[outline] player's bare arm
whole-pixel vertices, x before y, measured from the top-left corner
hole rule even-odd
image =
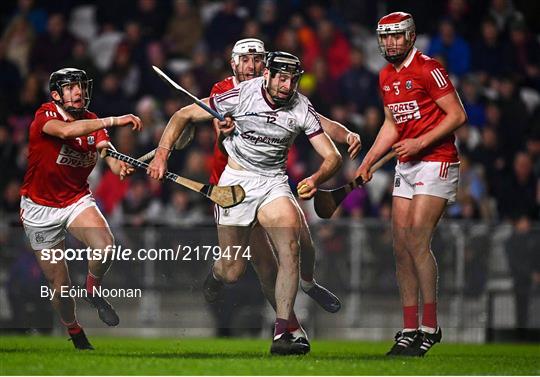
[[[189,122],[195,123],[203,121],[211,120],[212,116],[205,110],[195,104],[191,104],[180,109],[171,117],[165,129],[161,138],[154,158],[149,165],[147,172],[152,178],[162,180],[167,169],[167,160],[174,144]],[[206,98],[201,101],[207,105],[208,105],[210,99]]]
[[[323,129],[329,136],[335,142],[349,145],[348,150],[349,155],[350,159],[356,158],[361,149],[361,141],[360,136],[356,133],[352,132],[340,123],[332,120],[320,114],[321,125]]]
[[[105,161],[113,173],[114,174],[119,176],[121,180],[135,172],[135,168],[132,166],[124,162],[114,158],[110,157],[105,157]],[[105,148],[115,149],[113,145],[108,141],[103,141],[96,145],[96,149],[98,150],[98,155],[101,155],[101,151]]]
[[[451,134],[460,127],[467,121],[467,116],[462,104],[456,92],[455,91],[442,97],[435,101],[436,103],[446,114],[445,118],[433,129],[417,138],[411,139],[404,139],[392,145],[399,157],[408,157],[416,155],[423,150],[431,146]]]
[[[324,132],[311,138],[310,141],[316,151],[323,159],[323,160],[317,172],[299,182],[297,187],[300,198],[306,200],[312,198],[316,191],[318,186],[326,181],[334,175],[340,167],[342,163],[342,158],[336,147],[329,137]]]
[[[66,122],[56,119],[49,120],[43,127],[43,133],[63,139],[68,139],[87,135],[98,130],[110,127],[122,127],[131,125],[133,130],[140,131],[143,126],[140,118],[132,114],[122,115],[123,116],[94,119],[83,119],[70,122]]]
[[[373,145],[370,149],[356,172],[356,176],[361,176],[365,183],[372,179],[372,173],[369,171],[372,165],[384,155],[398,139],[399,135],[392,116],[391,109],[384,107],[385,119],[381,128]]]

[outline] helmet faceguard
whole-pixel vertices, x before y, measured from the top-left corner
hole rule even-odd
[[[253,62],[254,71],[253,73],[253,77],[249,77],[250,74],[245,72],[240,72],[238,69],[242,57],[247,56],[253,56],[253,59],[258,58],[264,61],[266,53],[264,44],[261,40],[253,38],[248,38],[237,41],[232,50],[231,59],[233,73],[239,82],[245,81],[250,78],[262,76],[263,68],[257,68],[255,60]]]
[[[413,18],[409,13],[399,12],[394,12],[382,17],[379,21],[377,27],[377,32],[379,49],[384,58],[390,63],[395,64],[399,64],[404,61],[410,51],[413,47],[416,39],[415,26]],[[403,47],[397,45],[388,47],[394,50],[394,53],[390,53],[389,49],[384,40],[387,36],[393,34],[404,34],[405,43]]]
[[[93,82],[87,78],[86,72],[82,70],[73,68],[63,68],[51,74],[49,82],[49,88],[51,95],[54,90],[56,91],[60,97],[59,101],[53,98],[53,101],[74,117],[77,118],[81,117],[88,108],[91,99]],[[81,97],[76,99],[64,99],[64,87],[73,85],[74,84],[78,84],[81,92]],[[84,103],[80,107],[73,106],[74,102],[80,100]]]
[[[266,67],[269,71],[269,76],[265,83],[266,90],[276,105],[281,106],[288,105],[297,92],[298,84],[301,77],[304,72],[301,66],[299,58],[287,52],[278,51],[269,53],[266,62]],[[279,83],[277,88],[271,88],[270,85],[271,79],[281,74],[290,76],[291,82],[288,95],[284,97],[279,96]]]

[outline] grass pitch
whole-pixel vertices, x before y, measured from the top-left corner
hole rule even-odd
[[[384,356],[391,342],[312,341],[312,353],[306,356],[273,357],[269,355],[270,340],[227,339],[158,339],[89,337],[96,351],[76,351],[66,337],[43,337],[1,336],[0,341],[0,374],[19,375],[176,375],[367,375],[393,374],[402,375],[462,375],[466,374],[513,375],[540,375],[540,345],[517,345],[505,344],[485,345],[437,344],[424,359],[390,358]]]

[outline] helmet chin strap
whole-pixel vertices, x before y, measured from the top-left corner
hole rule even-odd
[[[411,45],[407,51],[401,54],[395,55],[389,55],[385,54],[385,58],[389,63],[396,64],[400,64],[405,60],[412,49],[414,45]]]

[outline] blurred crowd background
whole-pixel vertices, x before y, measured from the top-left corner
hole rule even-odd
[[[420,1],[343,1],[263,0],[191,1],[187,0],[47,1],[19,0],[0,3],[0,154],[1,158],[0,201],[1,222],[18,226],[19,191],[26,165],[28,128],[39,105],[49,100],[47,86],[50,73],[65,66],[84,69],[95,82],[90,109],[101,117],[134,113],[143,120],[145,128],[139,135],[127,128],[111,130],[112,140],[117,150],[138,157],[155,147],[170,116],[189,101],[171,90],[152,72],[151,65],[158,66],[196,96],[207,97],[213,84],[232,74],[229,62],[232,45],[239,39],[249,37],[262,38],[268,50],[284,50],[300,56],[305,72],[299,89],[310,98],[318,112],[341,123],[362,136],[363,152],[354,162],[345,157],[343,170],[327,184],[334,187],[350,180],[364,153],[370,148],[384,118],[378,90],[378,72],[385,62],[379,54],[375,32],[377,20],[389,11],[410,11],[416,22],[418,49],[439,60],[447,69],[468,113],[468,123],[456,132],[461,160],[461,175],[458,199],[448,210],[445,218],[478,221],[487,224],[511,224],[517,237],[518,260],[536,261],[516,272],[527,277],[527,288],[533,281],[540,285],[540,261],[534,245],[520,246],[532,239],[529,233],[533,222],[539,219],[540,187],[540,26],[540,2],[527,0],[442,0]],[[111,223],[137,227],[153,224],[176,226],[212,223],[212,207],[206,199],[177,186],[150,180],[141,172],[122,182],[100,164],[91,176],[91,187],[102,211]],[[356,190],[346,201],[336,217],[357,221],[367,218],[389,219],[393,171],[390,163],[365,189]],[[191,146],[170,156],[169,169],[199,181],[208,181],[215,136],[211,124],[200,123]],[[320,161],[305,137],[299,137],[289,156],[288,169],[292,186],[315,170]],[[311,210],[306,206],[308,218],[316,220]],[[347,147],[340,145],[344,157]]]
[[[413,14],[417,27],[417,47],[446,66],[466,108],[470,121],[456,133],[462,160],[459,201],[448,210],[447,217],[492,220],[538,219],[540,159],[540,66],[539,23],[533,18],[540,10],[536,2],[503,0],[434,0],[427,8],[423,2],[407,1],[213,1],[49,1],[22,0],[2,3],[0,56],[0,151],[3,166],[0,187],[2,194],[1,210],[3,214],[18,214],[19,204],[18,191],[26,165],[28,127],[37,108],[48,99],[47,81],[50,73],[62,67],[76,67],[86,70],[95,83],[90,109],[102,117],[134,112],[143,120],[146,129],[139,135],[127,129],[112,130],[112,140],[119,150],[133,156],[141,155],[156,146],[168,118],[186,102],[186,98],[171,91],[151,70],[151,64],[162,68],[196,96],[206,97],[214,83],[230,75],[230,52],[235,40],[256,36],[264,41],[268,50],[280,49],[298,54],[306,71],[300,86],[320,113],[340,122],[361,135],[364,153],[371,146],[382,122],[382,109],[378,92],[378,71],[385,63],[378,52],[374,30],[379,17],[390,11],[403,10]],[[91,180],[94,193],[106,216],[133,217],[135,222],[159,221],[191,223],[212,213],[207,202],[183,190],[152,182],[140,174],[122,183],[104,169],[98,169]],[[194,144],[171,158],[171,170],[206,182],[211,167],[214,133],[208,124],[200,124]],[[357,218],[382,216],[391,199],[391,179],[379,179],[366,191],[359,190],[344,206],[339,216]],[[289,173],[292,185],[315,169],[319,161],[306,139],[300,137],[290,155]],[[347,161],[340,175],[327,185],[336,185],[350,179],[362,156],[355,161]]]

